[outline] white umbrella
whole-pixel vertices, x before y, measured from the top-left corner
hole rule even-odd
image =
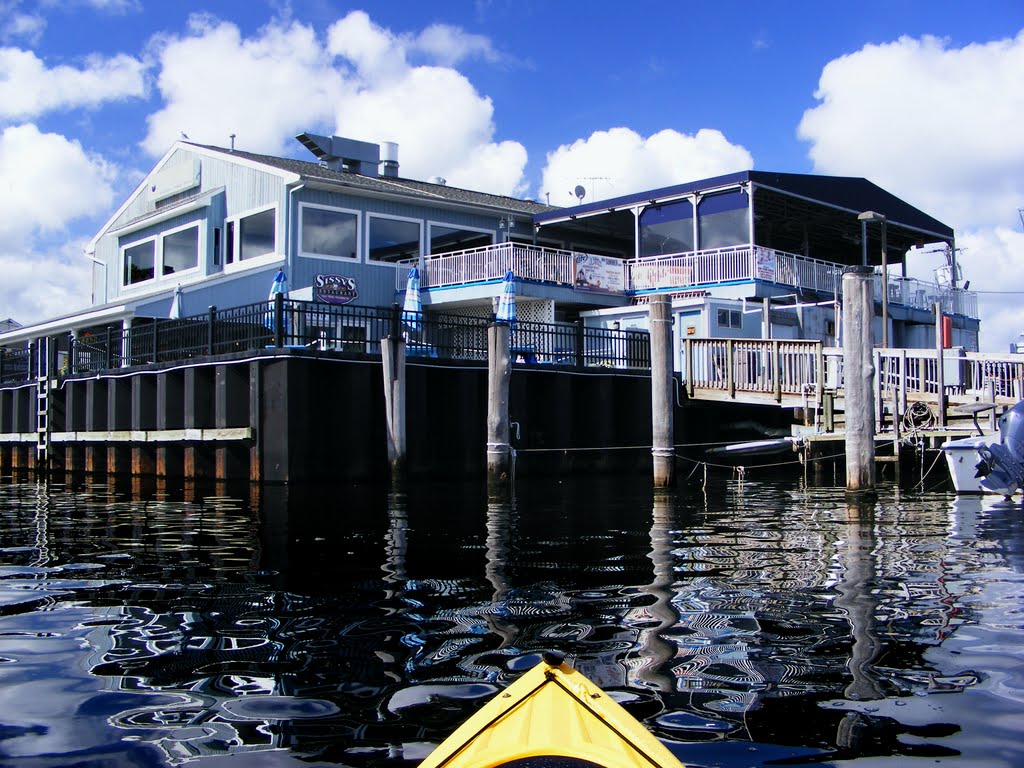
[[[182,308],[182,290],[180,285],[176,285],[172,298],[169,315],[169,319],[180,319],[183,313]]]
[[[510,327],[514,327],[516,323],[515,280],[512,270],[508,270],[505,276],[502,285],[502,290],[496,315],[496,321],[508,324]]]
[[[411,332],[418,332],[422,324],[422,303],[420,293],[420,279],[418,268],[414,266],[409,273],[402,314],[402,324]]]

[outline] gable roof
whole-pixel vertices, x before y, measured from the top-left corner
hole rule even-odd
[[[509,196],[497,195],[439,184],[397,177],[370,176],[347,171],[333,170],[319,163],[235,150],[209,145],[193,144],[203,150],[244,160],[297,175],[304,181],[354,189],[376,193],[420,198],[425,202],[434,201],[461,204],[532,215],[553,210],[553,206]]]

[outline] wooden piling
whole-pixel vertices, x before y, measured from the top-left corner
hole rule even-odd
[[[674,450],[672,342],[672,324],[670,303],[667,296],[656,296],[649,303],[649,314],[651,354],[651,380],[653,483],[657,489],[674,486],[675,455]]]
[[[509,415],[508,411],[511,370],[510,346],[511,342],[511,329],[506,323],[492,323],[488,328],[488,358],[487,479],[488,494],[492,497],[507,494],[511,488],[511,455]]]
[[[871,323],[874,315],[873,268],[861,265],[845,268],[842,280],[843,304],[843,342],[845,377],[846,459],[846,489],[848,493],[873,493],[875,489],[875,417],[874,368]]]
[[[406,345],[404,339],[396,335],[382,339],[381,344],[386,417],[387,454],[390,466],[392,485],[400,485],[404,479],[406,456]]]

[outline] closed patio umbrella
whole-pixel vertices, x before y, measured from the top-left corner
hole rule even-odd
[[[502,285],[502,290],[496,315],[496,322],[505,323],[514,328],[516,323],[515,280],[512,270],[508,270],[505,276]]]
[[[182,316],[182,290],[180,285],[176,285],[172,298],[169,314],[169,319],[180,319]]]
[[[420,293],[420,278],[418,268],[414,266],[408,276],[402,315],[402,325],[411,332],[418,332],[422,325],[422,303]]]
[[[280,294],[287,300],[288,293],[287,278],[283,269],[280,269],[276,275],[272,284],[269,295],[269,315],[267,325],[273,330],[275,330],[274,319],[276,295]],[[286,310],[283,316],[282,329],[282,333],[287,333],[289,325],[288,320],[288,314]]]

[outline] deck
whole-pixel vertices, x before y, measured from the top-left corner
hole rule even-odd
[[[688,397],[699,400],[728,401],[807,409],[818,415],[822,427],[830,432],[845,403],[843,350],[811,341],[747,339],[687,339],[682,349],[682,377]],[[929,422],[931,426],[943,428],[955,420],[974,422],[980,412],[988,428],[994,431],[996,410],[1015,404],[1024,397],[1024,355],[975,353],[952,349],[943,351],[915,349],[878,349],[874,350],[876,429],[880,432],[898,432],[907,419]]]

